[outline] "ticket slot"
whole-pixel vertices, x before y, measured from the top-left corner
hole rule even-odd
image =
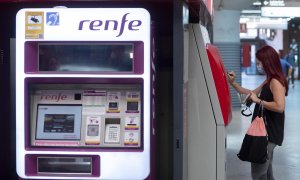
[[[100,156],[96,155],[76,155],[71,156],[67,155],[60,155],[38,154],[40,155],[34,154],[27,154],[25,157],[25,163],[31,165],[25,167],[25,174],[28,176],[50,176],[79,177],[100,177]]]
[[[37,163],[38,173],[57,174],[92,174],[92,158],[90,157],[38,157],[37,159]]]

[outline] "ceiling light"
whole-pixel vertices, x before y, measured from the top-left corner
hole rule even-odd
[[[299,7],[262,7],[261,10],[261,16],[270,17],[300,17],[300,14]]]
[[[241,13],[244,14],[261,14],[261,10],[242,10]]]
[[[269,5],[272,6],[285,6],[284,0],[270,0]]]
[[[287,29],[288,27],[287,23],[288,21],[284,19],[264,18],[258,18],[260,19],[254,18],[250,19],[249,18],[247,22],[245,18],[244,17],[243,22],[241,18],[240,21],[240,23],[245,23],[247,24],[247,28],[262,28],[279,29]]]
[[[261,1],[256,1],[252,3],[254,4],[252,5],[257,6],[261,6],[262,5]]]

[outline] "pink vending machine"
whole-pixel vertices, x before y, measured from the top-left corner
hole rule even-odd
[[[128,179],[132,180],[153,179],[153,144],[154,129],[153,125],[154,111],[154,65],[152,61],[151,30],[150,15],[147,10],[139,8],[47,8],[45,9],[23,9],[18,12],[16,20],[16,114],[16,155],[17,173],[21,179]]]

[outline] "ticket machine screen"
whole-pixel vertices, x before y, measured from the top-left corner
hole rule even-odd
[[[37,107],[37,122],[36,139],[54,139],[58,140],[75,139],[80,139],[81,119],[81,109],[82,111],[81,105],[69,106],[71,105],[42,105],[40,103]]]
[[[105,72],[126,71],[130,72],[133,71],[133,44],[128,43],[118,44],[92,43],[39,43],[38,47],[39,57],[39,71],[98,71]]]
[[[64,133],[73,133],[74,131],[74,115],[72,114],[45,114],[44,119],[44,132],[57,133],[61,132]]]

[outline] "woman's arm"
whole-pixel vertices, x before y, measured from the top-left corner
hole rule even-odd
[[[230,83],[232,86],[238,93],[243,94],[247,94],[251,93],[251,90],[243,87],[238,84],[238,83],[234,81],[235,82]]]
[[[284,111],[285,107],[285,92],[286,90],[284,86],[276,79],[272,79],[270,83],[270,88],[273,95],[273,100],[272,102],[262,101],[255,95],[257,94],[252,93],[250,97],[254,103],[263,103],[264,108],[265,108],[272,111],[281,113],[282,112]]]
[[[228,78],[229,82],[231,85],[238,93],[243,94],[248,94],[252,92],[255,92],[253,93],[258,94],[262,88],[263,86],[266,82],[267,81],[265,81],[255,89],[252,91],[249,89],[245,88],[241,86],[236,82],[235,81],[235,74],[232,70],[231,72],[228,72]]]

